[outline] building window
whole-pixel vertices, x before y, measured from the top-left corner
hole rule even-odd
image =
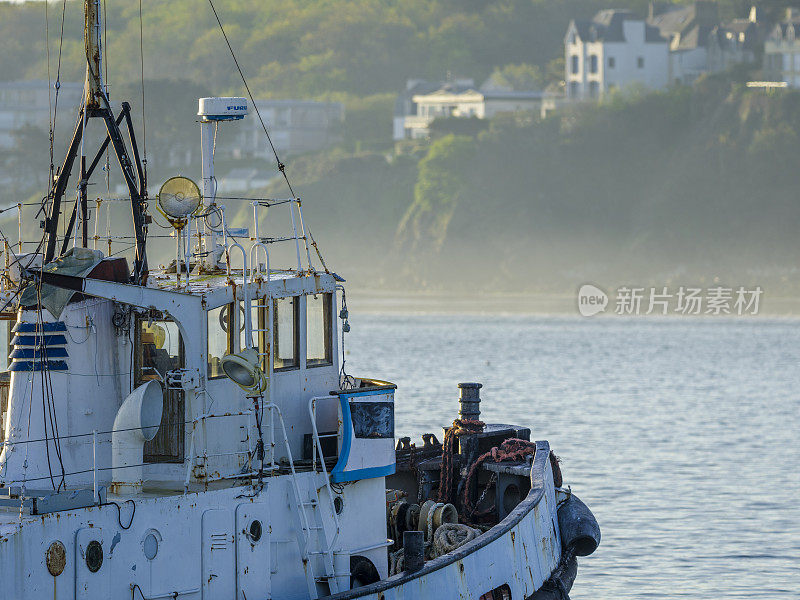
[[[578,83],[573,81],[574,82],[570,82],[569,87],[569,97],[572,98],[576,98],[578,95]]]
[[[275,300],[273,311],[274,370],[287,370],[299,368],[299,333],[298,324],[299,304],[297,298],[280,298]]]
[[[644,58],[640,56],[641,57],[637,57],[637,67],[641,69],[642,68],[644,68]]]
[[[308,367],[314,367],[332,364],[331,323],[331,307],[332,299],[331,294],[318,294],[306,297],[307,315],[307,359],[306,363]]]
[[[579,59],[577,55],[573,55],[570,60],[571,62],[571,73],[573,74],[577,74],[579,69]]]
[[[615,57],[608,57],[608,68],[611,69],[615,68]]]
[[[589,93],[591,98],[597,98],[599,95],[599,86],[598,82],[594,81],[593,81],[589,83]]]
[[[598,71],[598,59],[597,55],[591,55],[590,58],[590,73],[597,73]]]

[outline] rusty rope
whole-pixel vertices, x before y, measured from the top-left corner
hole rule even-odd
[[[480,433],[484,430],[485,424],[479,420],[463,419],[455,419],[451,428],[447,430],[444,437],[442,457],[442,464],[440,474],[440,481],[438,493],[438,501],[444,503],[452,503],[455,469],[453,458],[455,451],[455,446],[458,436],[465,434],[471,434]]]

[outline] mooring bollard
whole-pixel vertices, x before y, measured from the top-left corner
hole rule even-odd
[[[479,390],[483,387],[481,383],[459,383],[460,395],[459,419],[474,420],[479,420],[480,414],[480,394]]]
[[[406,571],[413,572],[420,570],[424,565],[424,535],[422,531],[403,531],[403,548],[404,568]]]

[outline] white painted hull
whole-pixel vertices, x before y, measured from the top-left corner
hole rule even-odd
[[[8,508],[0,516],[0,580],[8,600],[125,598],[176,598],[209,600],[302,599],[309,597],[291,511],[292,495],[289,476],[269,478],[263,490],[256,496],[250,486],[164,497],[136,497],[134,515],[131,503],[120,499],[121,511],[112,505],[21,518]],[[367,556],[379,568],[381,582],[339,594],[335,598],[405,599],[410,598],[475,598],[502,585],[508,585],[514,598],[527,598],[540,588],[560,562],[561,550],[556,501],[546,442],[540,442],[532,470],[532,488],[527,498],[500,524],[464,547],[428,562],[420,572],[386,577],[385,531],[368,531],[358,525],[369,519],[368,510],[382,510],[383,477],[346,485],[344,508],[340,516],[342,532],[336,544],[348,557],[350,553]],[[47,548],[58,539],[66,549],[66,569],[58,576],[50,575],[46,561]],[[86,549],[91,539],[100,542],[103,552],[103,563],[94,574],[87,566]],[[145,538],[152,533],[158,540],[157,554],[151,560],[145,555]],[[302,489],[318,485],[318,473],[298,474]],[[262,537],[254,542],[247,529],[255,518],[263,523]],[[322,526],[331,527],[320,507]]]

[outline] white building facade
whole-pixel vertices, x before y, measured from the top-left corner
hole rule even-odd
[[[540,112],[545,93],[537,91],[516,91],[504,89],[478,89],[470,80],[467,85],[463,82],[445,83],[436,90],[412,95],[409,105],[414,112],[395,119],[394,139],[423,139],[429,136],[431,123],[438,118],[466,118],[489,119],[501,113],[530,112]]]
[[[52,105],[55,100],[55,90],[51,89],[47,80],[29,80],[27,81],[18,81],[0,82],[0,149],[8,150],[14,147],[14,132],[26,126],[32,126],[48,132]],[[58,101],[61,115],[73,115],[80,104],[84,87],[83,83],[61,82]],[[74,123],[70,122],[68,127],[72,127]]]
[[[669,83],[669,51],[667,42],[656,29],[629,11],[619,10],[602,10],[590,21],[571,21],[565,37],[565,77],[567,98],[571,100],[581,100],[596,99],[613,90],[639,85],[649,89],[662,89]]]
[[[720,72],[736,64],[754,61],[755,51],[759,44],[760,32],[763,28],[763,16],[756,7],[752,7],[747,18],[737,19],[724,23],[719,20],[717,3],[709,0],[698,0],[693,3],[684,5],[651,3],[647,22],[658,29],[662,37],[668,40],[670,55],[669,81],[673,84],[691,84],[702,74]]]
[[[279,153],[286,155],[293,155],[320,150],[341,141],[344,116],[344,105],[337,102],[322,102],[302,100],[256,100],[259,112],[270,132],[271,139]],[[259,118],[243,119],[234,126],[238,128],[235,155],[275,160],[265,136]]]
[[[787,10],[786,19],[775,26],[765,41],[764,50],[764,62],[763,66],[765,77],[771,80],[785,82],[789,87],[800,88],[800,11],[791,8]]]

